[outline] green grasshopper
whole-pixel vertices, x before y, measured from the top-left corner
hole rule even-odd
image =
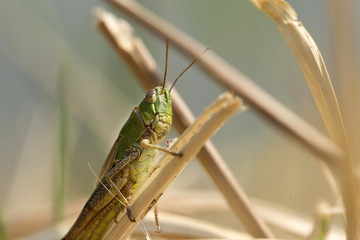
[[[101,170],[99,176],[100,182],[83,208],[78,218],[67,234],[64,236],[63,240],[96,239],[100,239],[104,234],[111,221],[115,221],[118,214],[126,206],[128,217],[130,221],[135,221],[134,215],[127,203],[127,199],[131,197],[136,190],[148,176],[155,166],[155,158],[160,150],[175,155],[181,155],[158,146],[158,143],[164,140],[170,129],[172,124],[172,101],[170,92],[173,87],[182,74],[194,64],[195,60],[177,77],[174,83],[169,90],[165,88],[166,80],[168,56],[168,41],[166,47],[166,63],[163,84],[150,90],[140,104],[134,108],[128,120],[122,128],[118,137],[113,145]]]

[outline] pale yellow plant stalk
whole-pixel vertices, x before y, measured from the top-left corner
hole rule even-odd
[[[316,103],[325,126],[330,137],[337,145],[343,149],[345,156],[342,160],[330,166],[338,178],[338,182],[341,186],[342,196],[344,204],[347,228],[347,235],[348,239],[359,239],[360,235],[359,230],[359,208],[357,198],[357,193],[358,185],[355,179],[354,165],[350,156],[347,138],[345,132],[338,104],[334,90],[323,59],[320,52],[313,39],[299,20],[295,11],[287,2],[280,0],[251,0],[257,7],[271,18],[276,24],[280,32],[288,44],[300,67],[304,75]]]

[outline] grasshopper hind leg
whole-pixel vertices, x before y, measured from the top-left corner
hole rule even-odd
[[[136,150],[129,153],[129,156],[118,162],[105,176],[106,181],[109,183],[111,190],[115,191],[115,195],[119,196],[119,201],[126,207],[128,219],[132,222],[136,222],[135,215],[128,203],[127,199],[125,197],[117,185],[112,179],[118,174],[121,169],[132,161],[138,158],[141,152],[137,147]],[[117,217],[119,213],[117,213],[114,219],[114,222],[117,223]]]

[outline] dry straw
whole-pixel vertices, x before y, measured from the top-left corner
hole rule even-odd
[[[300,21],[298,21],[296,13],[286,2],[278,0],[251,0],[255,5],[272,19],[273,19],[284,38],[287,42],[303,73],[316,103],[327,131],[332,141],[342,148],[345,154],[344,158],[330,166],[337,177],[342,193],[342,198],[344,203],[347,226],[347,235],[349,239],[359,239],[359,208],[357,198],[357,191],[358,187],[355,178],[354,165],[350,156],[348,143],[335,93],[323,59],[319,50],[312,38]]]

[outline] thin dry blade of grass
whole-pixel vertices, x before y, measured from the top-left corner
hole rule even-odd
[[[220,96],[219,103],[215,102],[215,106],[220,106],[220,109],[213,105],[204,111],[204,115],[214,115],[209,120],[204,123],[205,118],[199,117],[190,128],[188,132],[181,135],[177,142],[171,147],[171,151],[181,151],[183,155],[181,157],[177,157],[167,154],[159,160],[159,163],[154,172],[150,174],[149,178],[135,193],[130,202],[130,204],[138,220],[143,218],[146,214],[158,200],[165,190],[175,179],[200,149],[205,142],[221,127],[228,118],[237,111],[243,102],[237,97],[235,97],[231,94],[227,93]],[[135,223],[130,222],[124,210],[119,216],[118,221],[115,228],[112,229],[104,239],[125,239],[135,228],[139,222]],[[188,133],[192,135],[191,139],[187,140]]]
[[[198,64],[204,68],[207,73],[214,77],[214,79],[227,88],[230,89],[243,98],[263,116],[276,126],[288,133],[294,139],[303,146],[329,164],[342,158],[344,153],[326,137],[276,100],[259,87],[244,75],[227,63],[213,52],[208,52],[205,57],[198,59]],[[118,9],[143,25],[156,34],[168,39],[171,43],[193,59],[197,57],[205,48],[203,45],[152,13],[134,1],[130,0],[106,0]]]
[[[256,214],[248,198],[238,183],[230,170],[212,143],[208,141],[197,155],[199,161],[212,179],[214,183],[223,194],[228,203],[247,231],[254,237],[271,237],[273,235],[269,229],[261,219]],[[138,38],[133,36],[131,27],[124,21],[119,21],[112,15],[101,10],[97,10],[96,14],[98,21],[98,27],[111,43],[126,62],[146,90],[161,84],[162,80],[155,63],[152,57],[142,41]],[[174,88],[172,94],[173,104],[174,126],[177,131],[181,133],[194,121],[194,117],[190,110]]]
[[[336,97],[324,62],[320,52],[316,44],[300,21],[298,21],[296,12],[285,1],[279,0],[252,0],[253,3],[273,20],[274,20],[280,32],[290,47],[292,52],[296,59],[306,79],[311,90],[327,130],[332,140],[342,147],[346,144],[346,138]]]
[[[287,42],[301,69],[306,79],[320,113],[325,126],[330,137],[336,144],[342,148],[345,153],[345,158],[331,166],[334,173],[338,176],[338,180],[341,187],[343,201],[344,203],[347,226],[347,235],[349,239],[359,239],[360,235],[359,230],[359,208],[357,198],[357,191],[358,187],[355,178],[354,165],[350,156],[347,138],[345,132],[338,104],[334,90],[324,62],[320,52],[314,41],[300,21],[298,21],[296,13],[289,4],[281,0],[251,0],[255,5],[272,19],[273,19],[284,38]]]

